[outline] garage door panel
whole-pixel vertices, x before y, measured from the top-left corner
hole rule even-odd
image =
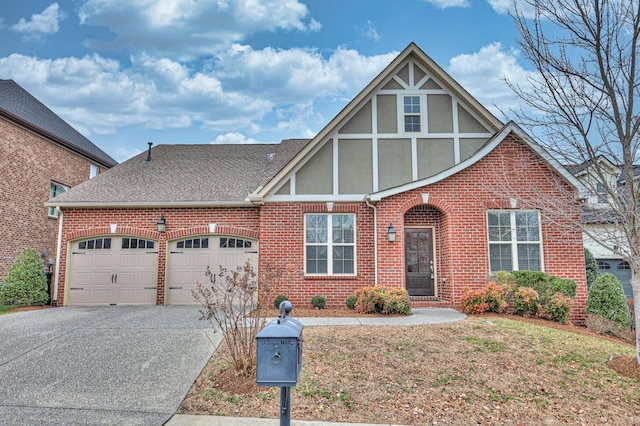
[[[156,243],[152,241],[122,237],[113,237],[109,236],[91,239],[72,243],[74,250],[71,261],[71,280],[69,284],[69,304],[77,305],[88,304],[155,304],[157,289],[157,268],[158,252],[148,251],[147,247],[154,247]]]
[[[197,304],[192,295],[192,290],[196,289],[198,283],[210,285],[210,278],[204,274],[208,267],[215,274],[219,274],[220,266],[234,272],[238,266],[244,266],[247,260],[251,258],[251,263],[255,268],[257,264],[257,241],[227,237],[197,237],[170,243],[170,248],[167,272],[168,280],[167,304]],[[245,248],[245,243],[250,249]]]

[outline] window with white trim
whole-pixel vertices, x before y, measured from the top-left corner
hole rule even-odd
[[[420,96],[404,96],[403,99],[404,128],[404,132],[421,132],[421,113]]]
[[[514,211],[503,210],[505,211],[489,211],[487,216],[489,245],[490,272],[521,270],[542,271],[542,246],[539,213],[535,211],[512,210]]]
[[[306,214],[305,219],[305,274],[324,275],[355,275],[355,214]]]
[[[98,175],[99,173],[99,166],[98,166],[94,164],[90,164],[90,173],[89,177],[90,179]]]
[[[69,187],[62,184],[51,181],[50,186],[50,198],[52,198],[67,191]],[[48,207],[48,215],[51,217],[58,217],[58,210],[54,207]]]

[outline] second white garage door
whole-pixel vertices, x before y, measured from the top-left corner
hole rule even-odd
[[[203,237],[191,237],[186,239],[169,242],[169,251],[167,273],[167,291],[166,303],[173,305],[193,305],[197,304],[192,295],[192,290],[196,289],[198,283],[205,284],[210,283],[209,278],[206,274],[207,267],[214,273],[219,272],[221,266],[230,271],[235,271],[237,267],[245,265],[248,260],[256,273],[257,271],[258,249],[258,242],[250,239],[227,236],[207,236]]]

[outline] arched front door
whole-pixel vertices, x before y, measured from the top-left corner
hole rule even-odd
[[[405,231],[405,258],[406,288],[410,296],[436,296],[435,280],[435,276],[433,228],[407,228]]]

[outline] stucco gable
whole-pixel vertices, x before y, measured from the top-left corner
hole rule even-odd
[[[263,188],[249,197],[256,202],[293,200],[304,201],[316,201],[323,197],[335,200],[355,200],[365,195],[434,176],[470,158],[503,127],[502,123],[422,51],[413,42],[400,54],[331,121],[312,140],[290,163]],[[413,127],[408,127],[407,120],[417,120]],[[407,112],[408,108],[416,111],[413,118]]]

